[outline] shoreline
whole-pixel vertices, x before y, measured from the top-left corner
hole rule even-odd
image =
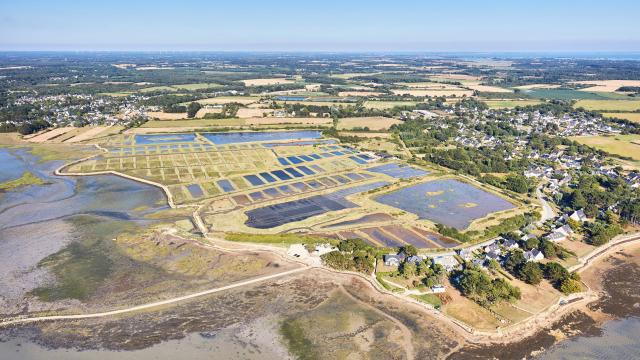
[[[388,295],[400,301],[420,306],[426,313],[445,323],[451,329],[460,335],[468,345],[485,345],[508,344],[516,343],[530,337],[560,321],[566,316],[577,311],[586,309],[589,305],[603,299],[601,292],[593,289],[591,284],[595,279],[582,279],[588,290],[583,292],[561,297],[560,302],[553,305],[517,323],[494,330],[478,330],[463,322],[447,315],[422,302],[404,295],[391,292],[383,288],[374,277],[364,274],[334,270],[324,267],[312,267],[308,270],[318,270],[332,273],[336,275],[354,277],[365,281],[380,295]],[[640,232],[622,235],[579,259],[579,263],[569,268],[568,271],[576,271],[581,274],[590,270],[599,271],[607,271],[607,266],[601,267],[602,260],[614,252],[640,245]],[[173,208],[196,208],[193,214],[194,221],[199,229],[205,224],[198,221],[200,206],[194,205],[176,205],[173,201],[170,193],[165,186],[147,180],[141,179],[114,171],[106,171],[82,174],[62,172],[65,168],[75,163],[98,156],[97,154],[62,165],[53,171],[55,176],[80,176],[113,175],[160,188],[164,190],[169,206]],[[308,265],[303,262],[283,254],[282,249],[277,250],[268,245],[260,244],[233,243],[232,247],[227,248],[224,244],[231,245],[226,240],[208,236],[206,231],[202,232],[207,245],[213,248],[223,249],[237,252],[258,251],[267,251],[278,255],[287,261],[294,263]],[[76,315],[50,316],[29,318],[7,319],[0,320],[0,327],[8,326],[37,321],[49,321],[96,317],[91,314],[78,314]],[[135,308],[129,310],[125,308],[102,312],[109,313],[136,312]],[[96,148],[102,151],[107,150],[96,144]],[[193,294],[185,294],[183,298],[190,298]]]

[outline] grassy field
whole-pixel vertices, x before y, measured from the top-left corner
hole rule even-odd
[[[318,237],[296,234],[255,234],[233,233],[225,234],[225,239],[229,241],[241,242],[260,243],[279,245],[287,245],[304,243],[307,244],[326,243],[333,240]]]
[[[524,106],[537,105],[543,102],[539,100],[483,100],[491,109],[514,108],[518,106]]]
[[[615,136],[597,136],[573,137],[572,139],[586,145],[594,147],[612,154],[628,157],[640,162],[640,135],[619,135]]]
[[[640,110],[640,100],[578,100],[574,107],[582,107],[588,110],[618,111],[633,111]]]
[[[431,294],[426,294],[422,295],[412,295],[410,296],[420,301],[431,305],[435,308],[438,309],[442,306],[442,302],[440,298],[438,296]]]
[[[640,123],[640,113],[618,113],[612,112],[614,113],[603,113],[604,116],[617,118],[621,119],[625,119],[633,122]]]

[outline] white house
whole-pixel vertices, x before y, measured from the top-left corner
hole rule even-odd
[[[387,255],[383,255],[383,260],[385,265],[388,266],[395,266],[395,267],[399,266],[402,260],[400,256],[393,254],[389,254]]]
[[[569,219],[580,222],[583,222],[588,220],[588,218],[585,214],[582,208],[581,210],[574,211],[570,216],[569,214]]]
[[[541,260],[544,259],[544,255],[539,250],[535,249],[532,250],[528,251],[527,250],[524,254],[526,261],[532,261],[536,262]]]
[[[458,264],[458,262],[453,255],[440,255],[442,256],[437,256],[432,259],[433,264],[436,265],[440,265],[444,267],[447,271],[450,271],[454,269]]]
[[[446,289],[444,285],[435,285],[431,287],[432,292],[435,293],[443,293],[447,290]]]

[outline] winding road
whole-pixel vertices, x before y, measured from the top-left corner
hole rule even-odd
[[[541,190],[543,186],[544,185],[540,185],[540,186],[536,188],[536,194],[539,201],[542,207],[542,211],[541,216],[540,223],[544,223],[546,221],[555,217],[556,215],[555,211],[553,209],[546,200],[545,200]]]

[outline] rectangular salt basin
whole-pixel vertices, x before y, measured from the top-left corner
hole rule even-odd
[[[288,174],[281,170],[276,170],[271,172],[273,174],[281,180],[288,180],[293,179]]]
[[[298,166],[297,169],[303,172],[307,175],[313,175],[316,173],[312,171],[312,170],[305,166]]]
[[[467,228],[472,221],[486,216],[494,212],[516,208],[510,202],[474,186],[454,179],[444,179],[425,182],[400,189],[393,192],[376,197],[375,201],[418,215],[420,219],[425,219],[461,230]]]
[[[262,178],[264,178],[267,182],[272,183],[278,181],[272,175],[266,172],[263,172],[259,174]]]
[[[222,180],[218,180],[217,183],[222,189],[225,192],[230,192],[235,190],[235,189],[229,180],[224,179]]]
[[[244,178],[248,181],[254,186],[264,185],[264,182],[259,178],[255,175],[245,175]]]
[[[321,138],[321,133],[317,131],[308,130],[306,131],[259,132],[240,132],[218,133],[202,133],[201,135],[216,145],[225,144],[229,144],[249,142],[270,141],[290,140],[309,139],[317,139]]]
[[[150,134],[146,135],[135,135],[135,140],[136,144],[157,144],[164,143],[187,142],[193,142],[197,136],[194,134],[158,134],[156,135]]]
[[[401,166],[396,163],[391,163],[372,167],[367,169],[367,171],[384,174],[390,176],[394,178],[402,178],[406,179],[418,177],[425,176],[429,174],[429,172],[409,166]]]
[[[204,194],[201,188],[198,184],[190,184],[192,185],[188,185],[187,188],[193,198],[199,198],[203,196]]]
[[[290,168],[285,168],[284,170],[290,174],[297,178],[301,177],[305,176],[304,175],[294,169],[289,167]]]
[[[303,162],[303,161],[294,156],[288,156],[287,159],[288,160],[292,163],[290,164],[299,164]],[[287,164],[282,164],[285,165],[289,165]]]

